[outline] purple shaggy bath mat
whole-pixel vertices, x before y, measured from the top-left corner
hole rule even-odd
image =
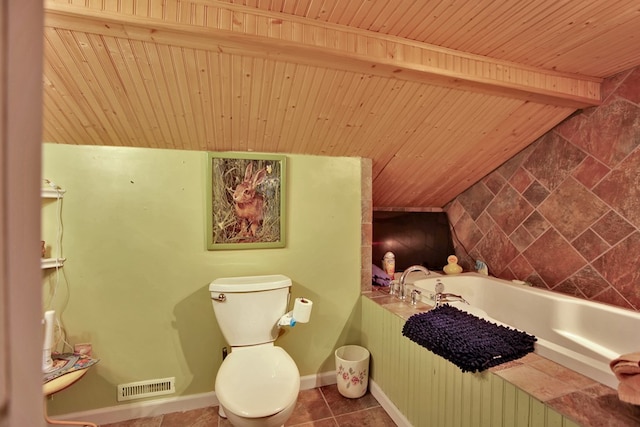
[[[534,351],[535,336],[504,326],[495,324],[462,311],[452,306],[446,304],[426,312],[413,315],[405,323],[402,334],[411,340],[455,364],[464,372],[477,372],[510,361],[515,360],[529,353]]]

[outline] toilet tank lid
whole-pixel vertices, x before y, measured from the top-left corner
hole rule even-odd
[[[289,277],[282,275],[263,275],[259,276],[229,277],[216,279],[209,284],[209,291],[230,293],[237,292],[251,292],[268,290],[289,287],[293,284]]]

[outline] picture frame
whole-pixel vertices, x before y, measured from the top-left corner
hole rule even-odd
[[[285,248],[286,222],[286,156],[280,155],[259,153],[209,152],[207,159],[208,170],[206,187],[207,191],[207,250],[224,250],[270,248]]]

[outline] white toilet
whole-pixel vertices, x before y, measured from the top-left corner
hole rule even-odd
[[[287,310],[290,295],[291,279],[283,275],[219,278],[210,283],[209,289],[217,322],[226,340],[231,347],[231,353],[223,360],[215,381],[215,391],[224,414],[235,427],[269,427],[282,426],[292,413],[295,406],[300,386],[300,375],[294,360],[281,348],[274,345],[280,328],[278,323]]]

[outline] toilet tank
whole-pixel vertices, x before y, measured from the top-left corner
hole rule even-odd
[[[278,335],[277,321],[286,313],[289,301],[291,279],[283,275],[266,275],[264,276],[254,276],[219,278],[210,283],[209,289],[215,315],[219,326],[226,340],[231,347],[254,345],[275,341]]]

